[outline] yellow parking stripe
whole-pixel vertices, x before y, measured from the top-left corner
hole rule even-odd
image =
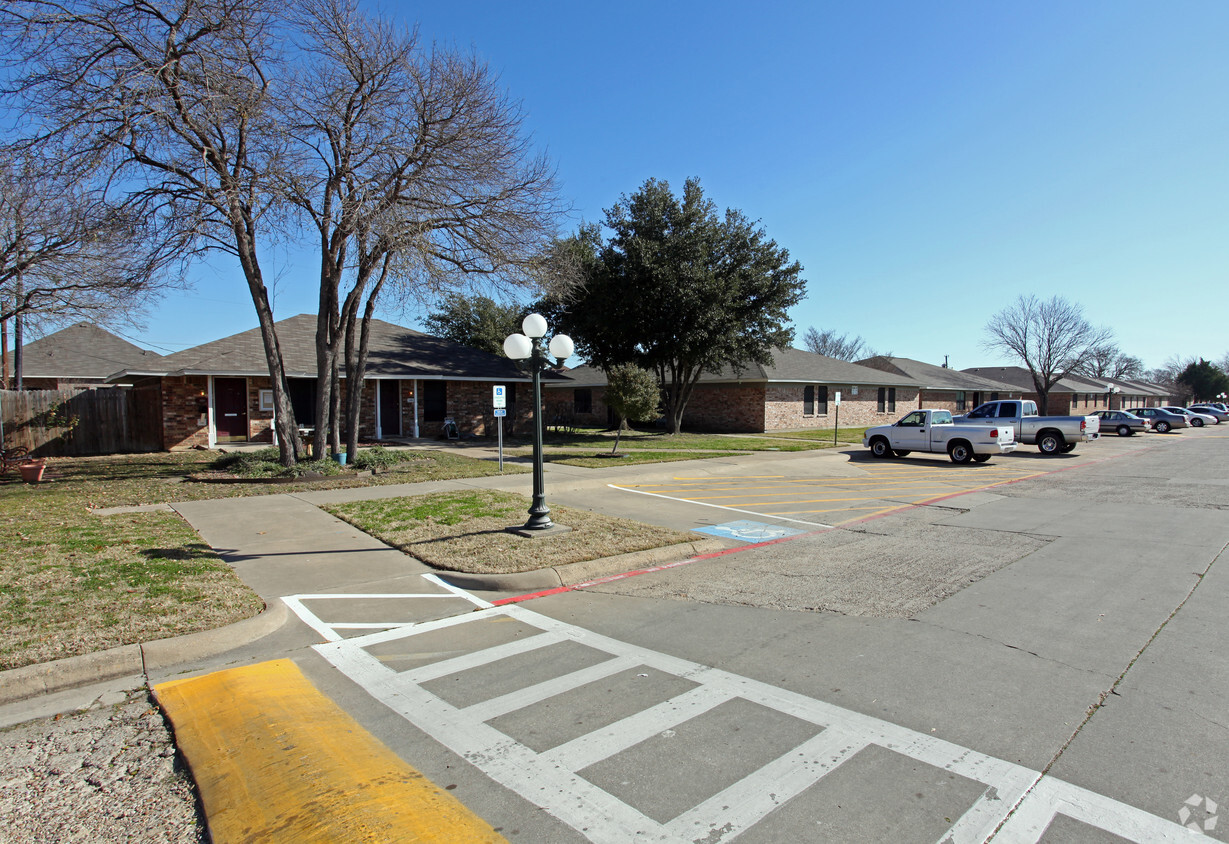
[[[177,743],[187,759],[199,790],[212,840],[217,844],[256,842],[505,842],[504,838],[452,796],[405,763],[312,685],[291,660],[277,660],[155,686],[154,695],[173,725]]]

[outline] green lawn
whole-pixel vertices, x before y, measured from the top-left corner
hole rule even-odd
[[[814,441],[831,445],[834,437],[833,429],[809,429],[811,430],[787,431],[754,435],[762,438]],[[836,441],[844,443],[860,443],[867,427],[856,427],[850,428],[842,427],[836,431]]]
[[[258,613],[264,605],[177,514],[164,512],[95,516],[88,509],[361,485],[378,485],[496,474],[496,465],[448,452],[413,452],[414,461],[370,478],[342,477],[315,483],[221,485],[192,482],[185,478],[208,468],[217,453],[195,452],[49,460],[44,483],[24,485],[15,471],[0,477],[0,670],[142,641],[214,628]],[[507,472],[524,472],[521,467],[507,467]]]

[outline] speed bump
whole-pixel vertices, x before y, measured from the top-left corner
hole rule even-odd
[[[176,741],[195,778],[212,840],[218,844],[255,842],[505,842],[504,838],[452,796],[403,761],[314,686],[291,660],[282,659],[156,685],[153,694],[173,726]]]

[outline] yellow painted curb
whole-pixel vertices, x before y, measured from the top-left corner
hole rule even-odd
[[[155,685],[155,697],[172,724],[177,744],[188,761],[200,794],[213,843],[245,842],[506,842],[484,820],[408,765],[311,684],[292,661],[283,659]]]

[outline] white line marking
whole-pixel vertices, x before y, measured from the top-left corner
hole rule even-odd
[[[614,484],[607,484],[609,488],[699,506],[711,507],[728,511],[802,524],[821,529],[832,529],[832,525],[796,519],[726,506],[691,500],[619,486]]]
[[[636,659],[624,656],[608,660],[601,663],[470,706],[461,711],[468,716],[484,722],[537,703],[594,681],[600,680],[638,665]]]
[[[995,839],[1007,842],[1026,841],[1037,842],[1057,815],[1063,815],[1131,841],[1164,844],[1191,841],[1192,832],[1179,824],[1161,818],[1131,806],[1063,781],[1047,777],[1039,781],[1034,789],[1027,794]]]
[[[1014,808],[995,840],[1036,843],[1058,813],[1138,843],[1189,841],[1189,831],[1176,823],[1015,764],[981,754],[946,741],[741,676],[612,639],[517,606],[505,606],[315,646],[315,650],[381,702],[501,784],[575,829],[592,841],[619,844],[631,840],[672,842],[695,841],[716,833],[729,840],[872,744],[987,785],[987,789],[940,839],[958,844],[986,841]],[[665,824],[659,824],[576,773],[735,696],[823,727],[823,732]],[[698,688],[539,754],[482,721],[535,704],[631,665],[643,665],[698,683]],[[538,651],[549,661],[549,645],[575,641],[612,655],[613,660],[460,710],[420,686],[430,679],[495,663],[502,658]],[[518,627],[513,641],[398,673],[364,648],[466,623],[513,620],[543,632],[526,636]]]
[[[748,829],[776,808],[801,793],[870,743],[862,739],[845,735],[836,730],[826,730],[813,738],[720,792],[667,824],[667,828],[681,836],[699,840],[707,836],[712,829],[722,829],[727,840]]]
[[[463,717],[457,710],[415,684],[404,684],[372,656],[346,642],[315,646],[320,653],[382,703],[482,770],[488,776],[567,823],[598,844],[623,844],[635,840],[686,844],[685,840],[664,833],[659,824],[570,771],[541,763],[539,756],[486,724]]]
[[[282,597],[283,602],[306,624],[314,630],[327,641],[340,641],[343,637],[334,631],[331,626],[322,621],[303,604],[299,596]]]
[[[457,596],[464,598],[469,601],[482,608],[488,608],[493,606],[491,603],[477,597],[465,590],[448,583],[433,573],[427,573],[422,575],[423,578],[447,590]]]
[[[701,686],[600,729],[541,753],[543,761],[575,771],[581,770],[704,713],[731,699],[730,695],[707,686]]]
[[[401,674],[399,679],[405,682],[419,684],[493,663],[509,657],[515,656],[567,641],[567,637],[555,632],[546,632],[467,654],[433,663]]]

